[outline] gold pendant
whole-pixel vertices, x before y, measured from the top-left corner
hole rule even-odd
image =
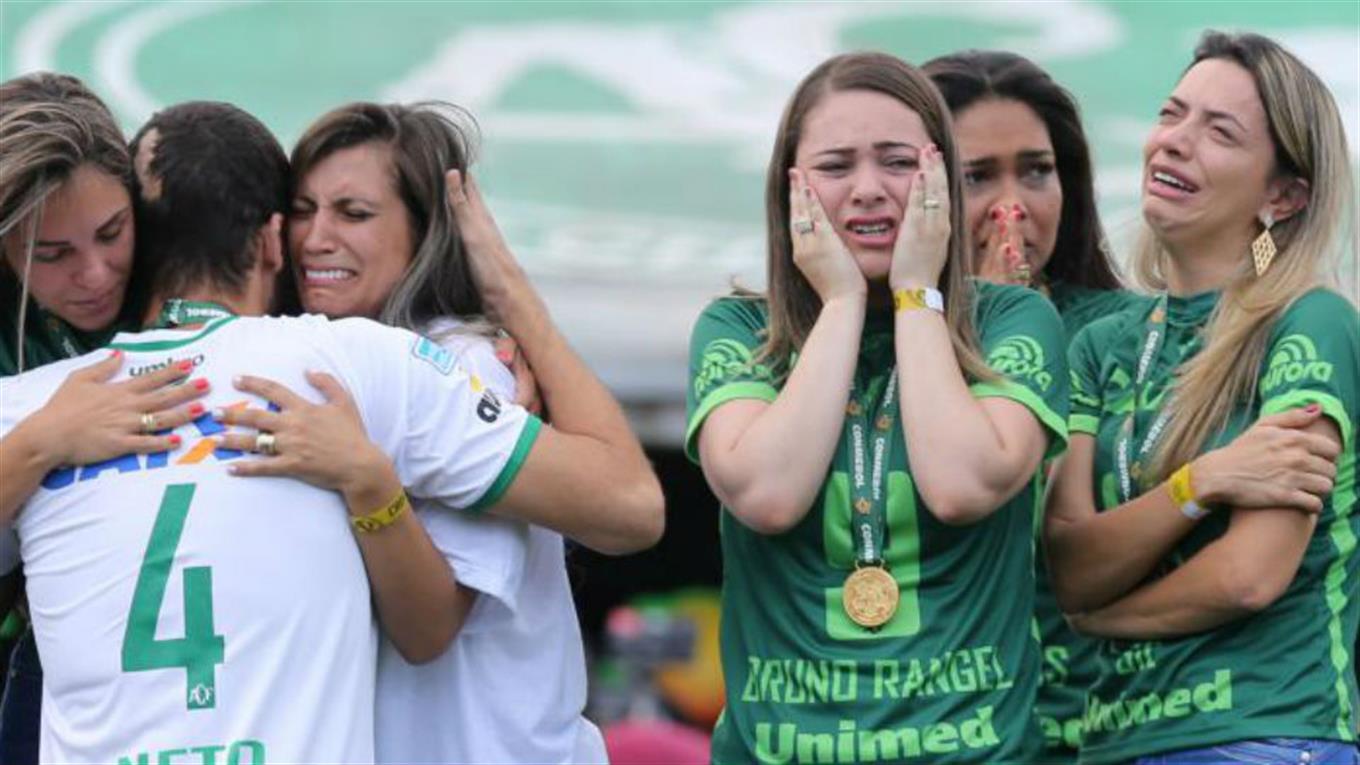
[[[882,566],[865,566],[856,569],[846,578],[843,588],[843,606],[847,615],[854,623],[869,629],[876,629],[890,621],[896,610],[900,596],[898,584]]]

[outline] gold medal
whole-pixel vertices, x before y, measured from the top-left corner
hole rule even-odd
[[[900,596],[898,584],[883,566],[871,566],[858,567],[846,578],[843,588],[843,606],[848,617],[857,624],[868,629],[876,629],[890,621],[896,610]]]

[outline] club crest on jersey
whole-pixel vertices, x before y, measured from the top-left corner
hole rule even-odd
[[[426,362],[432,366],[442,374],[447,376],[455,367],[455,358],[452,352],[435,342],[425,337],[418,337],[412,347],[412,355],[416,358]]]

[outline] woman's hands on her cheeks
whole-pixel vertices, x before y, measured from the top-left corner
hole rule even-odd
[[[46,404],[23,421],[15,430],[23,429],[52,466],[91,464],[130,453],[153,453],[169,451],[179,445],[180,437],[168,431],[187,423],[205,411],[203,405],[193,401],[209,391],[208,380],[200,378],[180,384],[193,370],[192,362],[185,360],[156,371],[119,382],[109,382],[122,366],[124,356],[121,351],[113,351],[106,359],[71,373]],[[154,423],[153,432],[147,433],[143,419],[149,413]]]
[[[937,286],[948,257],[948,245],[951,232],[949,187],[943,156],[935,145],[931,144],[919,150],[919,169],[911,185],[903,218],[894,247],[890,272],[890,285],[892,289],[933,288]]]
[[[262,397],[278,407],[279,411],[239,408],[216,410],[213,415],[224,424],[242,426],[274,434],[274,455],[233,462],[229,470],[238,476],[292,476],[324,489],[338,490],[348,498],[368,492],[373,484],[387,482],[392,467],[389,459],[368,437],[353,399],[335,377],[323,372],[306,372],[307,381],[325,397],[325,404],[313,404],[280,383],[252,376],[240,376],[234,382],[236,389]],[[222,436],[220,445],[225,448],[254,452],[258,433],[233,433]]]
[[[842,297],[864,297],[867,293],[867,283],[856,261],[832,226],[815,193],[807,183],[801,171],[790,167],[789,176],[790,230],[794,263],[825,304]]]
[[[1031,267],[1024,255],[1023,237],[1019,224],[1024,218],[1025,212],[1017,205],[1007,206],[1000,203],[991,209],[983,226],[982,244],[977,256],[976,275],[987,282],[1028,286],[1032,283]]]
[[[543,404],[536,379],[527,360],[519,350],[518,345],[512,336],[505,335],[494,340],[495,354],[498,360],[510,370],[514,377],[516,394],[513,401],[535,415],[543,416]]]
[[[1266,509],[1289,508],[1311,513],[1321,512],[1324,498],[1331,493],[1336,474],[1336,461],[1340,451],[1336,442],[1326,436],[1304,430],[1321,417],[1321,409],[1315,404],[1261,418],[1229,444],[1198,457],[1191,464],[1192,483],[1198,500],[1212,504],[1223,504],[1242,509]]]

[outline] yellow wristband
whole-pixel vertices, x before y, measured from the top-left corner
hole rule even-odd
[[[1193,520],[1198,520],[1209,513],[1209,509],[1202,506],[1196,501],[1191,478],[1190,463],[1185,463],[1169,477],[1167,485],[1169,494],[1173,502],[1185,516]]]
[[[410,506],[408,498],[403,490],[399,490],[396,496],[387,504],[375,511],[366,515],[351,518],[351,523],[355,531],[363,533],[372,533],[393,524]]]
[[[942,293],[938,289],[926,288],[914,288],[912,289],[901,289],[893,291],[894,311],[929,309],[942,313],[944,309]]]

